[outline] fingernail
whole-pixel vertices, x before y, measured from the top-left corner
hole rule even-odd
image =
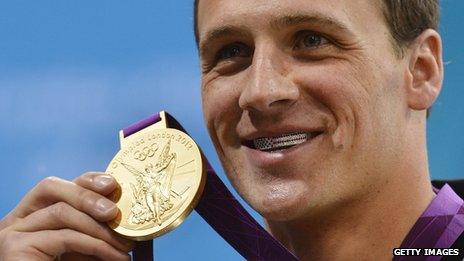
[[[116,206],[113,202],[106,198],[100,198],[102,199],[97,200],[96,204],[97,210],[103,214],[106,214],[113,210]]]
[[[97,187],[99,188],[103,188],[107,186],[112,183],[114,179],[111,176],[107,175],[99,175],[94,178],[94,182]]]

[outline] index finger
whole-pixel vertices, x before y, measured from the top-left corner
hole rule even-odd
[[[77,209],[91,216],[97,220],[102,222],[106,222],[112,220],[117,216],[118,210],[116,206],[112,201],[101,195],[95,192],[80,186],[72,182],[55,177],[50,177],[43,180],[30,191],[21,201],[13,211],[14,215],[20,218],[25,217],[31,213],[51,205],[58,202],[65,202]]]

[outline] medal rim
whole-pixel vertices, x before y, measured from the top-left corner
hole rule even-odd
[[[206,174],[205,162],[203,158],[203,154],[201,150],[198,145],[192,137],[186,133],[180,130],[172,128],[165,128],[161,129],[150,130],[149,134],[163,131],[173,131],[185,136],[189,138],[193,143],[194,154],[199,154],[200,164],[201,171],[200,172],[201,177],[197,191],[188,205],[183,212],[168,225],[162,229],[155,231],[155,232],[142,235],[132,235],[139,231],[140,234],[140,230],[132,230],[125,228],[114,222],[114,220],[107,222],[108,226],[114,231],[120,235],[126,238],[137,241],[144,241],[156,238],[161,236],[167,233],[172,231],[182,224],[188,216],[192,213],[194,209],[198,204],[200,200],[203,193],[206,181]],[[108,173],[112,163],[115,161],[119,153],[125,149],[121,147],[115,154],[109,163],[106,169],[105,173],[112,176],[114,176]],[[130,233],[123,233],[119,230],[124,230]],[[118,207],[118,217],[121,211]],[[138,135],[136,133],[132,135]],[[115,228],[114,225],[118,225]],[[150,228],[146,230],[150,230]],[[121,191],[122,194],[122,188]]]

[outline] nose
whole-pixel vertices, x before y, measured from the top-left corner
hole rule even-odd
[[[248,69],[248,73],[241,93],[239,99],[239,106],[244,110],[265,113],[273,113],[281,111],[288,108],[296,102],[300,94],[299,89],[289,78],[288,69],[284,64],[285,54],[280,54],[278,50],[274,50],[271,46],[266,48],[255,49],[252,64]]]

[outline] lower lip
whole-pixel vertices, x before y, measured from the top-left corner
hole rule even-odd
[[[316,147],[318,143],[322,141],[324,134],[323,133],[315,137],[302,143],[281,151],[275,152],[259,151],[261,150],[251,148],[246,146],[242,146],[248,159],[252,164],[262,168],[269,167],[294,159],[297,154],[304,150],[305,150],[304,157],[311,157],[311,151],[316,151]]]

